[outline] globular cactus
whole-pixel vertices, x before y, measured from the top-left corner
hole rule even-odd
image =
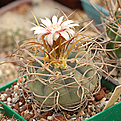
[[[36,34],[37,38],[28,40],[21,45],[16,52],[17,52],[19,58],[21,58],[21,65],[24,66],[24,71],[23,76],[26,75],[26,81],[23,85],[27,84],[26,89],[32,92],[35,98],[39,101],[41,105],[41,109],[45,110],[44,106],[45,107],[49,107],[49,110],[55,108],[61,108],[72,111],[77,109],[85,104],[88,100],[92,98],[95,93],[100,89],[100,77],[99,68],[94,64],[93,60],[94,56],[91,56],[91,48],[86,48],[89,44],[96,46],[95,41],[91,40],[92,39],[87,40],[85,36],[77,39],[79,32],[75,34],[74,26],[77,26],[77,24],[73,24],[73,20],[63,20],[63,15],[58,21],[56,16],[52,16],[52,23],[48,18],[44,19],[41,19],[42,24],[39,24],[35,16],[34,17],[36,21],[37,25],[30,30],[34,30],[34,34]]]
[[[109,11],[109,16],[106,16],[106,17],[103,22],[104,22],[104,23],[106,27],[106,32],[108,36],[111,40],[107,45],[106,47],[107,49],[111,49],[112,50],[108,52],[108,54],[110,57],[111,58],[121,58],[121,25],[120,27],[121,23],[121,5],[119,1],[117,0],[114,3],[112,0],[109,2],[107,2],[107,8]]]
[[[80,99],[82,99],[89,94],[91,95],[96,88],[96,87],[98,84],[99,78],[95,68],[91,65],[90,66],[91,61],[89,64],[90,65],[84,64],[85,60],[86,62],[85,57],[81,59],[81,57],[84,55],[79,55],[77,59],[76,60],[74,56],[78,54],[75,52],[71,52],[67,60],[67,67],[66,69],[60,68],[53,68],[55,67],[48,68],[55,74],[53,75],[47,70],[38,69],[37,72],[38,73],[42,74],[43,75],[39,75],[30,81],[28,82],[28,86],[31,91],[33,91],[36,97],[36,99],[42,102],[46,99],[48,99],[43,103],[48,106],[52,106],[55,104],[53,103],[58,104],[64,107],[68,107],[73,106],[76,104],[79,104],[81,100],[82,102],[85,101]],[[70,62],[69,60],[70,58]],[[81,53],[81,50],[80,51]],[[77,61],[79,62],[76,62]]]

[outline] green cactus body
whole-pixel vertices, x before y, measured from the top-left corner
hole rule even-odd
[[[80,50],[73,52],[70,53],[67,60],[67,64],[68,65],[66,69],[54,68],[50,68],[54,73],[59,72],[59,76],[51,77],[46,76],[42,75],[43,76],[38,76],[39,78],[40,79],[39,81],[38,78],[34,78],[34,81],[28,81],[28,86],[30,90],[36,94],[35,97],[36,99],[42,103],[48,95],[49,97],[44,103],[45,105],[50,106],[55,105],[53,104],[57,103],[65,107],[73,106],[81,101],[82,96],[82,92],[86,95],[92,93],[96,87],[99,79],[98,76],[98,75],[94,67],[90,65],[80,65],[84,63],[85,63],[86,59],[84,57],[81,59],[80,59],[83,55],[84,54],[79,54],[77,59],[79,63],[77,65],[77,62],[72,62],[68,61],[68,59],[76,60],[74,59],[75,55],[79,52],[83,50],[81,48]],[[46,70],[42,71],[43,70],[39,69],[38,68],[37,73],[45,74],[49,74],[51,73]],[[45,83],[40,82],[40,81],[41,80],[50,80],[48,81],[42,81]],[[53,90],[55,90],[55,93],[52,94]],[[87,69],[89,71],[86,73]],[[88,62],[91,63],[92,63],[92,61]],[[54,100],[54,96],[56,97]],[[77,67],[77,68],[74,67],[78,66]],[[57,98],[58,95],[58,100]],[[53,95],[50,95],[51,94]]]
[[[107,34],[110,39],[112,39],[112,41],[115,41],[116,42],[117,41],[117,42],[121,42],[121,37],[119,37],[116,33],[118,33],[119,35],[121,35],[121,33],[120,32],[118,32],[118,25],[116,25],[116,21],[115,24],[113,23],[111,23],[109,28],[111,28],[111,29],[109,29],[107,28]],[[114,51],[116,55],[118,58],[121,58],[121,47],[119,47],[119,48],[117,47],[118,43],[114,44],[115,43],[109,42],[106,47],[107,49],[116,49],[116,50],[114,50]],[[116,18],[120,25],[121,23],[120,17],[116,17]],[[113,52],[111,52],[111,51],[109,52],[111,55],[116,56],[113,54]],[[119,16],[120,14],[116,12],[116,16]],[[112,32],[115,31],[116,33]],[[117,50],[116,48],[118,48]],[[111,27],[111,26],[113,26]],[[111,29],[113,29],[111,30]],[[112,31],[112,30],[114,30]],[[118,14],[119,14],[119,15]]]

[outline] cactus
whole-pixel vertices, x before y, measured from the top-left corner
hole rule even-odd
[[[34,34],[36,34],[36,39],[29,39],[21,45],[16,52],[18,56],[21,60],[20,64],[24,67],[23,72],[20,76],[26,76],[26,82],[21,86],[33,94],[37,101],[39,101],[41,105],[41,109],[45,110],[44,106],[49,108],[49,110],[54,108],[56,109],[61,108],[72,111],[72,110],[76,110],[82,106],[85,106],[86,102],[91,99],[96,92],[100,89],[100,77],[99,68],[94,64],[93,60],[94,56],[91,56],[91,49],[86,47],[91,44],[91,47],[96,42],[91,39],[87,40],[85,36],[77,40],[77,36],[79,36],[79,32],[75,33],[74,26],[78,26],[77,24],[73,24],[73,20],[67,20],[63,21],[63,15],[57,22],[57,17],[55,16],[52,17],[52,23],[48,18],[44,19],[41,19],[42,23],[43,24],[39,24],[34,14],[33,15],[37,24],[37,25],[30,30],[34,30]],[[24,85],[27,84],[27,86]]]
[[[77,60],[79,61],[80,64],[76,63],[77,62],[71,62],[67,60],[68,61],[67,63],[68,67],[65,69],[56,68],[52,68],[51,71],[60,73],[60,74],[56,76],[52,79],[49,78],[48,75],[44,76],[39,76],[39,79],[34,79],[34,81],[30,82],[28,82],[28,86],[30,90],[31,90],[37,95],[39,95],[35,98],[41,102],[43,102],[45,98],[46,97],[50,94],[55,91],[55,95],[56,93],[60,95],[59,98],[58,102],[55,102],[65,107],[69,106],[73,106],[74,104],[79,103],[83,95],[82,94],[82,90],[84,94],[93,92],[97,84],[98,80],[98,76],[96,73],[94,76],[95,71],[96,71],[94,67],[90,65],[82,65],[84,66],[79,65],[82,63],[83,64],[85,60],[85,59],[78,60],[82,57],[81,55],[80,55]],[[49,98],[45,103],[45,104],[50,106],[54,105],[54,93],[52,96],[53,98]],[[48,74],[50,74],[49,71],[45,70],[43,72],[40,68],[39,70],[38,68],[37,73]],[[73,52],[69,55],[69,59],[75,60],[71,57],[75,55],[78,54]],[[39,81],[45,79],[49,81],[50,79],[50,83],[48,82],[45,83],[45,85]],[[76,68],[75,66],[80,66]],[[82,82],[82,78],[84,79]],[[44,98],[41,96],[45,96]],[[85,77],[84,75],[85,72]],[[78,90],[78,95],[77,93]]]
[[[105,18],[104,22],[106,26],[106,32],[108,36],[111,40],[107,45],[106,47],[107,49],[111,49],[111,51],[108,51],[108,54],[110,58],[121,58],[121,52],[120,54],[121,50],[121,26],[120,28],[121,20],[121,16],[120,18],[121,14],[121,5],[118,0],[116,0],[114,3],[112,0],[108,3],[107,1],[107,7],[109,11],[109,16]]]

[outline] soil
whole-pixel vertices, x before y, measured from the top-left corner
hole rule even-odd
[[[38,103],[33,103],[33,99],[36,102],[36,98],[35,100],[34,97],[30,96],[31,95],[29,92],[29,94],[18,85],[22,82],[14,82],[10,89],[8,87],[5,91],[1,91],[0,94],[0,100],[10,107],[11,108],[25,119],[28,121],[46,121],[48,120],[57,121],[57,119],[63,121],[61,120],[65,121],[68,120],[73,121],[71,120],[79,121],[83,121],[100,112],[101,112],[110,98],[112,94],[113,93],[109,91],[111,90],[107,90],[106,87],[101,88],[101,89],[98,94],[95,95],[88,103],[86,107],[87,108],[82,108],[76,111],[71,112],[62,110],[57,110],[59,111],[54,110],[45,112],[41,112],[40,108],[41,107],[36,105],[38,104],[42,105],[38,102]],[[120,100],[120,99],[116,102],[117,104]]]

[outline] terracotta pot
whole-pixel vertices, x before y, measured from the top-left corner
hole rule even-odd
[[[16,0],[0,0],[0,7],[2,7]]]
[[[82,9],[81,1],[79,0],[54,0],[72,9]]]

